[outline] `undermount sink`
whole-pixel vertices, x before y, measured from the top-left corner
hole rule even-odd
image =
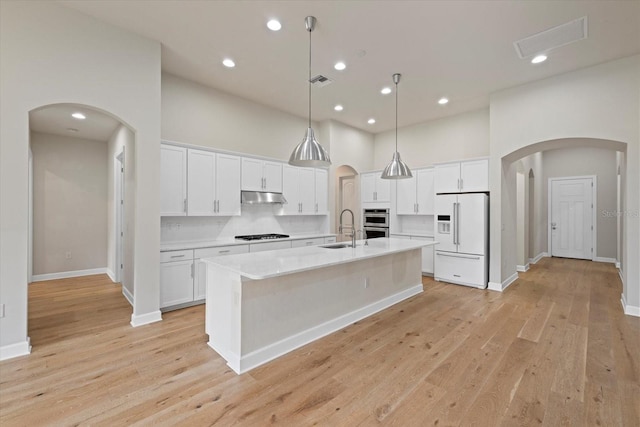
[[[333,249],[339,249],[343,248],[352,247],[352,245],[351,244],[339,243],[341,244],[336,244],[321,246],[322,248]]]

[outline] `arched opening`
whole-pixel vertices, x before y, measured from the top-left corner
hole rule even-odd
[[[336,168],[335,179],[336,190],[335,216],[336,219],[334,232],[338,235],[338,241],[341,241],[345,238],[339,233],[338,226],[338,220],[343,209],[350,209],[354,214],[354,226],[357,231],[361,229],[360,223],[361,221],[360,205],[359,176],[358,172],[350,165],[342,165]]]
[[[64,310],[65,315],[56,322],[64,322],[70,336],[74,330],[74,325],[88,318],[96,319],[101,307],[100,295],[106,292],[118,292],[124,295],[120,309],[112,311],[102,321],[106,324],[114,321],[125,323],[130,319],[134,302],[133,271],[135,187],[134,158],[135,133],[124,123],[112,114],[88,105],[64,103],[41,106],[29,112],[29,187],[28,280],[30,287],[28,302],[29,334],[33,345],[65,339],[64,333],[52,337],[40,332],[40,326],[49,322],[55,310]],[[53,292],[64,292],[65,298],[52,298]]]
[[[594,241],[594,260],[615,263],[617,259],[616,248],[623,246],[624,232],[616,233],[616,218],[608,219],[602,212],[608,210],[614,211],[625,195],[616,190],[616,159],[625,158],[626,144],[617,141],[588,138],[566,138],[539,142],[519,149],[502,157],[502,208],[501,257],[503,276],[507,277],[520,266],[523,259],[536,263],[539,258],[550,254],[550,239],[548,235],[550,224],[548,209],[549,203],[547,190],[549,179],[559,176],[596,175],[605,177],[597,181],[603,181],[603,188],[598,188],[598,196],[604,192],[606,197],[599,198],[599,204],[595,206]],[[527,249],[528,257],[523,257],[522,247]],[[517,197],[520,191],[525,197]],[[529,224],[528,230],[523,226]],[[519,225],[523,225],[519,233]],[[528,243],[523,245],[525,239]]]

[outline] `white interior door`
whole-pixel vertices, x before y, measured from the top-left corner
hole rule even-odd
[[[593,230],[593,177],[583,178],[551,179],[550,191],[551,213],[549,222],[551,238],[551,256],[585,259],[592,259],[593,251],[592,240]]]

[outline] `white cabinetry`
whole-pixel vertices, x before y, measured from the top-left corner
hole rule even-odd
[[[478,159],[466,161],[435,165],[435,192],[439,194],[444,193],[476,192],[484,192],[489,191],[488,168],[488,159]]]
[[[325,244],[325,238],[321,237],[319,238],[313,238],[307,239],[293,240],[291,246],[292,248],[296,248],[310,246],[315,246]]]
[[[165,145],[161,145],[160,186],[161,190],[160,211],[162,216],[185,216],[187,213],[186,201],[187,197],[187,148]]]
[[[326,171],[309,168],[301,168],[284,164],[283,169],[283,194],[287,202],[282,209],[283,215],[300,215],[327,214],[328,183]]]
[[[423,274],[434,275],[434,251],[433,246],[422,247],[422,270]],[[428,237],[409,235],[396,235],[392,234],[389,236],[393,238],[403,239],[420,240],[433,242],[434,238],[432,237]]]
[[[240,158],[232,155],[220,154],[202,150],[188,149],[188,172],[187,215],[192,216],[229,216],[240,215],[241,211],[240,198]]]
[[[235,245],[233,246],[226,246],[210,248],[196,249],[194,252],[194,257],[195,273],[193,286],[194,292],[193,301],[203,301],[206,297],[206,264],[199,259],[228,255],[247,253],[249,252],[249,245]]]
[[[282,164],[277,162],[265,161],[259,159],[247,158],[242,157],[242,190],[253,191],[278,192],[282,192]]]
[[[161,253],[160,275],[160,308],[162,308],[187,303],[193,301],[194,294],[193,279],[194,275],[193,250],[186,250],[184,251],[174,251]]]
[[[289,239],[284,241],[274,241],[251,244],[249,246],[249,252],[253,253],[255,252],[259,252],[275,250],[284,249],[289,249],[292,247],[292,243]]]
[[[413,177],[409,179],[397,180],[396,185],[396,211],[398,215],[434,215],[434,199],[435,195],[434,188],[434,173],[432,168],[427,169],[418,169],[413,171]]]
[[[362,203],[389,202],[390,200],[390,180],[381,179],[381,172],[373,172],[369,173],[362,173],[360,182],[361,188],[361,199]]]

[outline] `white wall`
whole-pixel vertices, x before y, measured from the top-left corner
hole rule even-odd
[[[412,168],[430,166],[435,163],[487,156],[489,155],[489,109],[482,109],[406,127],[398,128],[398,148],[403,160]],[[374,169],[383,169],[391,160],[392,155],[395,150],[395,129],[375,135]]]
[[[618,141],[626,144],[627,151],[626,190],[626,209],[632,212],[638,212],[640,178],[639,171],[639,108],[638,87],[640,83],[640,56],[634,56],[523,85],[493,94],[490,101],[491,152],[490,187],[492,201],[500,200],[501,204],[491,203],[491,247],[490,282],[500,283],[515,273],[515,214],[512,210],[513,202],[509,184],[516,175],[511,175],[509,166],[515,158],[510,158],[503,164],[504,157],[534,144],[566,138],[595,138],[606,141]],[[631,261],[625,268],[623,294],[629,306],[640,308],[640,275],[637,263]],[[624,257],[630,260],[640,259],[639,242],[640,229],[637,218],[627,218],[624,236]]]
[[[0,320],[0,358],[26,353],[29,349],[27,333],[28,150],[29,136],[28,113],[35,108],[56,103],[71,103],[88,105],[112,114],[136,131],[136,164],[135,263],[134,284],[136,296],[132,321],[159,320],[159,188],[160,94],[160,44],[125,31],[48,1],[4,2],[0,4],[0,129],[0,295],[6,307],[6,316]]]
[[[616,222],[616,216],[604,215],[602,211],[613,212],[617,211],[616,200],[616,183],[617,179],[616,156],[616,151],[596,148],[581,148],[579,149],[565,149],[551,150],[543,152],[544,164],[544,182],[548,182],[549,178],[559,177],[595,175],[597,179],[597,203],[596,220],[597,240],[596,257],[616,259],[616,243],[617,239]],[[543,203],[546,218],[548,215],[548,191],[544,191]],[[544,240],[548,246],[547,234]]]
[[[308,126],[307,119],[279,111],[163,72],[162,77],[162,139],[172,141],[244,153],[264,156],[287,161],[293,150],[302,139]],[[329,149],[318,126],[314,123],[314,129],[317,133],[316,137],[325,147]]]
[[[124,197],[123,250],[123,273],[120,279],[122,285],[130,295],[134,295],[134,280],[135,220],[135,206],[136,198],[135,175],[135,134],[124,125],[120,125],[109,138],[108,145],[107,167],[108,175],[107,179],[108,187],[107,201],[108,223],[107,242],[108,268],[115,273],[118,269],[116,257],[116,249],[117,241],[116,230],[117,226],[116,221],[117,207],[115,203],[115,180],[114,175],[119,172],[115,170],[115,158],[124,150],[125,154],[124,158],[125,168]]]
[[[37,275],[107,267],[107,144],[103,141],[99,141],[32,132],[31,143],[34,170],[33,195],[34,222],[33,227],[33,274]],[[66,257],[67,252],[71,258]]]

